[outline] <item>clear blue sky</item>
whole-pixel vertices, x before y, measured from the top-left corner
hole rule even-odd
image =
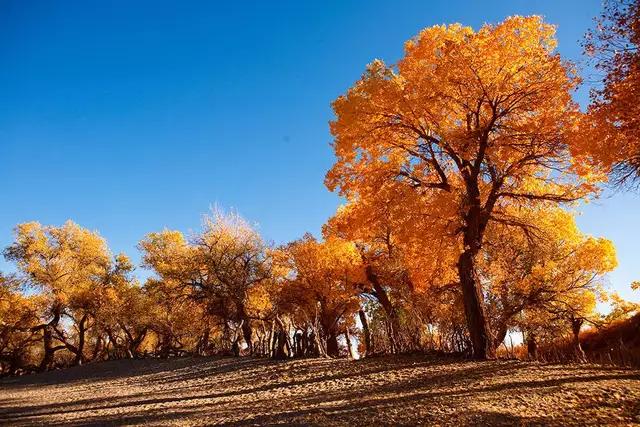
[[[139,260],[135,245],[144,234],[166,227],[186,231],[199,228],[200,217],[213,204],[236,209],[245,217],[260,224],[262,235],[278,244],[298,237],[308,230],[317,234],[340,200],[324,188],[323,177],[333,160],[327,123],[331,118],[330,102],[358,79],[366,64],[376,57],[392,63],[401,58],[403,42],[425,27],[442,23],[460,22],[478,28],[483,22],[496,22],[511,14],[540,14],[558,26],[559,50],[567,59],[580,59],[579,40],[601,7],[598,0],[555,1],[300,1],[280,2],[148,1],[5,1],[0,2],[0,247],[11,243],[14,224],[31,220],[57,225],[69,218],[86,227],[99,230],[115,252],[124,251]],[[586,208],[579,222],[586,232],[613,238],[619,252],[620,266],[610,280],[626,297],[640,300],[627,289],[632,279],[640,279],[640,256],[637,247],[640,194],[617,194]],[[584,91],[577,98],[585,103]],[[10,268],[0,260],[0,269]]]

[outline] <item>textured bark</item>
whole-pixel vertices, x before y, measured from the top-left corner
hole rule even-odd
[[[88,320],[88,316],[84,315],[81,319],[78,325],[78,343],[74,350],[75,356],[73,363],[75,365],[80,365],[85,362],[84,351],[86,332],[87,331],[86,324]]]
[[[493,344],[484,308],[484,301],[478,280],[475,273],[474,256],[470,251],[464,251],[459,258],[458,269],[462,290],[467,326],[473,346],[473,356],[477,359],[486,359],[495,357]]]
[[[500,321],[497,328],[496,329],[496,333],[494,343],[494,347],[497,348],[502,344],[507,334],[508,330],[507,325],[506,327],[506,322],[502,321]]]

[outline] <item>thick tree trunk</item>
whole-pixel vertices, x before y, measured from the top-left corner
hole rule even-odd
[[[493,189],[483,208],[478,182],[479,168],[479,158],[472,167],[463,171],[466,190],[465,206],[466,210],[463,216],[463,251],[459,257],[457,265],[462,292],[468,331],[471,339],[474,359],[489,359],[495,357],[494,341],[491,334],[484,307],[484,298],[482,292],[482,286],[476,274],[475,258],[482,248],[483,236],[495,203],[497,199],[493,190],[497,191],[497,187]],[[482,143],[487,144],[486,139]]]
[[[493,344],[484,308],[484,299],[482,295],[481,286],[476,276],[474,255],[471,250],[465,250],[460,256],[458,263],[458,272],[462,288],[463,300],[468,329],[473,347],[473,356],[477,359],[487,359],[495,357]]]
[[[252,329],[248,318],[245,318],[242,324],[242,331],[244,340],[249,350],[250,354],[253,353]]]
[[[280,318],[276,318],[276,320],[278,327],[277,331],[275,333],[275,338],[274,349],[272,357],[275,359],[282,360],[286,359],[292,354],[288,339],[287,338],[287,333],[285,330],[284,324]]]
[[[364,353],[359,357],[363,358],[371,354],[371,335],[367,318],[365,313],[362,309],[358,312],[360,320],[362,325],[364,341]]]
[[[51,364],[52,364],[54,355],[53,344],[52,327],[49,325],[45,325],[43,329],[43,358],[39,366],[39,371],[44,371],[50,368]]]
[[[338,357],[339,355],[339,348],[336,334],[332,332],[330,332],[327,336],[326,340],[327,348],[327,355],[330,357]]]
[[[294,343],[293,347],[294,347],[293,353],[294,357],[303,357],[304,355],[304,334],[302,331],[296,330],[294,336]]]
[[[316,357],[325,356],[323,348],[318,335],[314,328],[308,336],[308,346],[306,352],[308,356]]]

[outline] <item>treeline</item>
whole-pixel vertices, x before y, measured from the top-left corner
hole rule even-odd
[[[638,51],[640,12],[639,1],[608,2],[598,25],[584,45],[606,76],[601,86],[593,90],[589,110],[582,113],[571,97],[580,80],[575,67],[556,53],[555,28],[538,17],[512,17],[477,31],[457,24],[427,28],[405,44],[405,56],[394,66],[377,60],[370,64],[360,80],[333,103],[335,119],[331,124],[336,162],[326,175],[326,185],[346,200],[324,227],[321,241],[309,235],[281,247],[266,245],[254,228],[236,215],[215,214],[205,220],[201,232],[189,237],[167,230],[149,234],[139,243],[143,264],[153,275],[142,284],[133,277],[133,266],[125,255],[112,256],[101,236],[71,223],[58,227],[29,223],[16,226],[15,240],[3,253],[15,267],[15,274],[4,274],[0,291],[0,358],[3,373],[16,373],[115,358],[193,354],[249,354],[272,357],[365,357],[376,354],[421,351],[459,352],[481,359],[495,357],[498,352],[517,353],[504,342],[515,334],[523,337],[522,357],[587,360],[580,336],[587,327],[612,331],[611,322],[626,322],[639,308],[605,291],[603,277],[618,264],[611,241],[582,234],[574,222],[576,206],[597,196],[602,183],[611,175],[620,183],[638,182],[640,151],[638,117],[640,87]],[[605,317],[596,312],[597,301],[612,303],[612,313]]]
[[[319,241],[309,235],[281,247],[267,246],[253,227],[237,215],[216,213],[205,218],[201,231],[187,239],[181,232],[165,230],[147,235],[139,244],[144,266],[155,273],[141,285],[134,277],[132,264],[124,254],[112,255],[102,237],[71,222],[58,227],[29,223],[17,225],[15,240],[3,253],[17,268],[16,274],[0,276],[0,366],[3,373],[17,374],[110,359],[194,355],[250,355],[279,358],[302,357],[357,357],[414,351],[472,352],[472,346],[465,324],[462,297],[458,283],[441,281],[445,276],[415,277],[403,263],[402,247],[395,244],[387,227],[366,242],[342,239],[343,226],[353,224],[352,211],[343,210],[325,226],[325,240]],[[546,226],[547,239],[526,243],[526,235],[497,234],[481,271],[487,280],[486,299],[496,346],[502,343],[508,331],[524,331],[531,358],[537,358],[535,344],[553,343],[560,337],[567,337],[577,358],[585,358],[578,336],[583,324],[600,326],[633,313],[638,307],[618,299],[612,316],[606,319],[595,312],[595,300],[605,295],[597,279],[616,264],[609,241],[581,236],[568,213],[558,210],[552,215],[538,213],[550,222]]]

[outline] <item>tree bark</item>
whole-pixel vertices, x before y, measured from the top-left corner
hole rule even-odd
[[[387,292],[380,282],[380,281],[372,266],[368,265],[365,270],[367,278],[374,288],[376,298],[383,308],[389,321],[389,338],[393,354],[399,351],[398,346],[400,326],[399,318],[396,310],[389,298]]]
[[[581,346],[580,340],[579,339],[579,335],[581,328],[583,324],[583,319],[571,318],[571,324],[573,339],[573,345],[576,356],[580,362],[586,362],[586,355],[584,351]]]
[[[353,351],[351,338],[350,335],[348,328],[346,328],[345,331],[345,338],[349,356],[352,359],[356,359],[355,355]]]
[[[88,319],[86,313],[81,319],[78,325],[78,344],[75,348],[75,357],[73,363],[75,365],[81,365],[85,360],[84,354],[84,350],[86,330],[86,323]]]
[[[44,353],[43,358],[38,368],[39,371],[44,371],[50,368],[53,362],[54,355],[57,350],[64,348],[64,346],[53,347],[53,331],[60,321],[62,307],[55,306],[53,310],[53,317],[50,322],[41,326],[43,333],[43,351]]]
[[[527,348],[528,356],[529,360],[537,360],[537,342],[535,334],[533,332],[529,332],[527,338]]]
[[[498,348],[503,342],[507,334],[508,330],[506,323],[501,321],[498,325],[494,342],[494,348]]]
[[[338,345],[337,336],[334,332],[330,332],[327,336],[326,340],[327,348],[327,355],[330,357],[338,357],[339,355],[339,349]]]
[[[249,317],[244,304],[242,301],[237,301],[236,304],[240,320],[242,323],[241,329],[242,329],[243,338],[249,350],[250,354],[253,352],[252,333],[252,329]]]
[[[473,357],[477,359],[489,359],[495,357],[493,344],[484,308],[484,300],[480,286],[475,271],[475,254],[470,250],[465,250],[460,256],[458,263],[458,271],[462,288],[463,299],[468,330],[471,338],[473,349]]]
[[[367,318],[365,312],[361,309],[358,313],[362,325],[364,340],[364,354],[361,355],[361,359],[371,354],[371,335]]]

